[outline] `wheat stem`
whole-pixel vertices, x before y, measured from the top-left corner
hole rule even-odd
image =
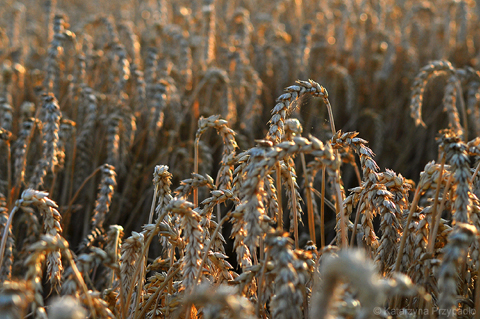
[[[478,174],[480,169],[480,163],[479,163],[476,168],[473,174],[471,180],[471,182],[472,184],[474,180]]]
[[[0,247],[0,269],[2,269],[3,262],[5,250],[6,245],[8,236],[8,232],[10,228],[13,218],[19,207],[18,205],[15,205],[10,214],[6,224],[4,227],[4,231],[2,235],[2,239]]]
[[[358,222],[360,218],[360,209],[363,199],[364,195],[362,195],[357,205],[357,207],[354,224],[353,228],[352,235],[350,242],[350,246],[352,246],[354,245],[357,228]]]
[[[444,167],[446,159],[445,153],[444,155],[443,153],[441,164],[439,175],[438,179],[437,186],[435,193],[434,201],[431,216],[432,216],[431,223],[430,235],[428,239],[428,247],[427,251],[429,252],[433,252],[434,243],[436,238],[432,236],[434,235],[434,225],[436,224],[437,214],[437,208],[440,189],[442,182]],[[441,211],[439,211],[440,213],[441,215]]]
[[[276,165],[276,186],[277,196],[278,206],[277,227],[278,229],[283,230],[283,214],[282,197],[282,193],[281,172],[281,166],[279,162],[277,162]]]
[[[162,284],[158,287],[153,295],[151,295],[149,299],[139,314],[135,316],[135,319],[145,318],[145,315],[147,311],[151,306],[158,296],[163,290],[167,285],[181,269],[181,267],[177,267],[168,275],[167,276]],[[173,269],[173,267],[169,269]]]
[[[311,190],[313,186],[311,180],[310,182],[309,177],[307,172],[305,156],[302,152],[301,157],[302,165],[304,174],[304,178],[306,185],[307,208],[308,219],[310,240],[316,243],[315,224],[312,196],[312,192]]]
[[[267,250],[262,266],[259,279],[258,286],[257,300],[256,315],[258,317],[263,314],[264,310],[262,298],[263,292],[263,284],[265,280],[265,276],[267,263],[270,255],[270,250]],[[262,312],[259,312],[261,308]]]
[[[194,144],[194,174],[198,174],[198,155],[199,157],[198,150],[199,138],[196,138]],[[195,187],[193,190],[193,200],[194,208],[198,207],[198,188]]]
[[[326,172],[326,167],[323,167],[322,172],[322,177],[321,196],[321,212],[320,216],[321,222],[320,220],[321,234],[321,247],[322,249],[325,245],[325,224],[324,220],[325,196],[325,192]]]
[[[295,249],[299,249],[298,222],[298,216],[297,207],[296,203],[292,203],[292,207],[291,208],[293,212],[293,223],[294,235]],[[295,199],[296,198],[296,194],[295,185],[292,179],[293,178],[288,178],[288,182],[290,190],[290,195],[291,199]]]
[[[11,155],[11,145],[10,140],[5,140],[5,142],[7,146],[7,180],[8,190],[11,190],[12,188],[12,174]],[[9,192],[7,192],[7,203],[9,203],[11,199],[12,198],[10,198],[12,194]]]
[[[155,225],[154,231],[151,232],[148,237],[144,242],[144,245],[140,256],[144,257],[146,252],[148,249],[154,237],[160,230],[158,227],[168,213],[165,209],[159,216]],[[128,290],[128,294],[125,300],[125,305],[130,305],[130,300],[132,296],[135,286],[136,280],[131,280],[130,286]],[[143,278],[139,278],[140,273],[143,268],[143,263],[137,263],[137,267],[135,267],[135,271],[132,277],[138,279],[143,280]],[[126,318],[127,306],[123,311],[122,318]]]
[[[82,276],[77,267],[75,263],[71,252],[69,248],[65,249],[65,256],[68,260],[69,262],[76,279],[78,283],[82,289],[84,294],[87,301],[88,306],[91,312],[93,318],[96,318],[96,314],[91,297],[88,292],[88,289],[84,281]]]

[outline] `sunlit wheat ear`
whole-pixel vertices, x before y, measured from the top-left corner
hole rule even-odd
[[[212,190],[211,193],[212,196],[206,199],[199,204],[203,205],[203,206],[200,213],[203,219],[209,220],[211,216],[213,210],[215,206],[228,200],[231,200],[237,202],[239,201],[239,199],[235,197],[232,191],[230,190]]]
[[[136,232],[132,232],[132,235],[126,239],[124,241],[121,247],[121,256],[120,260],[121,266],[121,280],[123,286],[124,298],[127,298],[127,296],[130,292],[129,291],[135,270],[138,267],[143,266],[143,260],[141,257],[141,253],[144,242],[144,236],[141,234]],[[130,304],[125,306],[130,309]],[[133,297],[132,300],[136,300]]]
[[[284,123],[289,113],[291,113],[295,107],[294,102],[305,94],[310,94],[317,97],[327,97],[328,93],[325,88],[311,79],[310,81],[297,81],[297,84],[290,86],[285,89],[286,93],[282,94],[277,100],[277,103],[272,111],[272,117],[269,122],[270,126],[267,136],[267,138],[275,143],[279,143],[284,133]]]
[[[152,209],[150,213],[149,220],[149,225],[154,219],[154,214],[156,219],[160,218],[165,209],[172,199],[171,184],[172,174],[168,171],[169,167],[165,165],[156,165],[154,171],[153,177],[153,182],[155,189],[154,199],[152,202]],[[160,242],[162,246],[169,249],[172,255],[175,249],[168,240],[167,236],[160,236]],[[161,221],[162,225],[166,226],[171,229],[168,222],[169,218],[165,218],[165,221]],[[159,222],[157,219],[157,223]],[[171,262],[173,263],[173,259]]]
[[[174,191],[177,197],[182,198],[188,197],[193,191],[201,187],[205,186],[211,189],[216,189],[216,187],[213,178],[208,175],[204,176],[197,174],[192,174],[192,178],[185,179],[180,182],[180,186]]]
[[[457,108],[457,95],[459,94],[458,90],[460,86],[460,80],[455,76],[450,76],[447,81],[447,84],[445,88],[443,100],[444,110],[447,112],[449,121],[449,127],[454,131],[456,135],[463,136],[464,130],[460,123],[459,114]]]
[[[218,115],[214,115],[207,118],[200,118],[196,135],[196,140],[199,140],[202,134],[209,128],[214,128],[221,137],[224,145],[221,163],[222,165],[218,173],[218,189],[231,189],[231,184],[233,177],[233,165],[228,165],[236,155],[235,151],[238,146],[235,137],[235,133],[232,129],[228,127],[226,120],[221,119]]]
[[[47,234],[39,241],[29,247],[30,255],[25,261],[25,265],[28,269],[25,278],[32,286],[31,288],[34,294],[34,298],[32,308],[36,318],[47,318],[44,307],[44,303],[42,293],[43,289],[42,285],[43,265],[46,255],[58,252],[59,255],[61,250],[69,249],[66,241],[58,235],[54,236]],[[69,260],[72,255],[68,252]],[[51,262],[47,261],[47,265]],[[51,268],[50,264],[47,268]]]
[[[241,188],[241,184],[244,180],[246,172],[246,168],[248,164],[248,161],[250,157],[249,152],[249,150],[245,151],[244,151],[237,155],[233,161],[237,166],[233,172],[232,190],[234,194],[238,194],[238,193]]]
[[[92,228],[103,228],[103,224],[110,207],[112,200],[112,198],[116,184],[116,176],[115,169],[112,165],[104,164],[102,171],[102,178],[99,187],[99,191],[97,195],[97,199],[94,210],[92,218]]]
[[[412,188],[412,181],[407,179],[400,174],[395,173],[394,170],[386,169],[386,171],[379,174],[379,178],[381,183],[385,185],[387,188],[394,196],[393,200],[396,206],[398,214],[401,214],[404,210],[408,208],[408,193]]]
[[[197,212],[193,210],[193,206],[192,203],[182,200],[173,199],[166,209],[174,214],[181,216],[181,226],[183,230],[183,239],[187,244],[185,248],[185,256],[183,257],[182,272],[183,276],[182,285],[190,292],[196,284],[195,281],[195,277],[198,271],[200,265],[204,239],[203,230],[199,223],[201,218]]]
[[[429,225],[428,223],[431,218],[419,222],[416,229],[411,229],[411,224],[414,223],[414,219],[419,218],[418,213],[419,208],[417,207],[421,194],[426,190],[438,188],[436,183],[445,184],[444,197],[449,189],[450,181],[452,180],[451,173],[448,172],[449,166],[447,165],[443,166],[444,171],[442,171],[442,165],[432,161],[427,163],[424,170],[420,175],[420,180],[415,191],[415,194],[410,205],[408,216],[406,216],[406,224],[410,226],[404,228],[399,248],[395,269],[399,271],[401,263],[403,260],[403,253],[410,254],[412,253],[407,250],[406,244],[410,236],[410,231],[416,231],[416,237],[415,244],[416,248],[414,254],[416,256],[421,256],[426,249],[424,240],[427,239],[421,237],[425,235],[427,231],[425,227],[429,227],[430,234],[428,237],[434,236],[430,242],[432,244],[431,251],[433,253],[433,244],[435,241],[436,235],[431,232],[437,227],[434,225]],[[424,261],[420,260],[416,265],[410,266],[408,272],[415,280],[415,277],[412,273],[414,267],[421,267],[420,264]],[[431,207],[426,207],[424,213],[431,215]],[[445,221],[441,219],[437,219],[436,225],[443,225]],[[426,263],[430,265],[435,265],[435,262],[431,263],[427,259]],[[445,178],[440,179],[440,175],[442,175],[445,174]],[[445,198],[441,200],[444,202]]]
[[[343,133],[339,130],[332,139],[334,148],[351,147],[357,154],[360,158],[360,161],[363,173],[363,183],[360,198],[367,199],[367,195],[371,190],[373,196],[377,197],[377,192],[374,187],[378,182],[378,172],[379,168],[373,157],[374,155],[371,149],[366,146],[367,141],[357,137],[358,133],[356,132],[349,132]],[[359,212],[361,214],[361,224],[365,235],[364,239],[366,245],[370,247],[374,252],[378,247],[379,243],[373,227],[373,219],[376,215],[375,204],[371,201],[363,200],[362,203],[357,203],[360,205]],[[383,196],[380,192],[378,195]]]
[[[266,138],[275,143],[279,143],[284,133],[284,124],[286,117],[294,111],[293,102],[302,96],[307,93],[317,97],[322,97],[324,102],[327,106],[332,134],[335,134],[335,127],[332,108],[328,98],[328,93],[326,89],[312,80],[307,81],[297,81],[297,84],[284,89],[288,92],[283,94],[277,99],[277,104],[271,112],[273,116],[269,122],[270,128]],[[336,207],[337,214],[342,220],[340,229],[342,246],[347,246],[347,226],[345,224],[347,219],[344,213],[343,207],[340,202],[344,200],[344,193],[342,190],[342,185],[339,168],[334,169],[335,179],[335,193],[334,197],[338,198],[337,209]],[[280,178],[280,169],[277,165],[277,189],[280,209],[281,207],[281,186],[278,181]],[[282,214],[280,210],[279,219],[279,228],[283,228]],[[311,234],[314,234],[311,229]]]
[[[431,215],[432,210],[432,206],[429,206],[422,210],[418,209],[413,215],[409,225],[404,228],[408,229],[408,233],[401,263],[402,267],[401,271],[407,273],[412,278],[413,282],[419,282],[422,278],[422,267],[424,267],[424,260],[421,258],[426,251],[429,228],[431,228],[427,216]]]
[[[237,284],[239,291],[241,291],[242,295],[246,296],[250,296],[255,294],[255,290],[257,287],[255,277],[260,275],[262,269],[262,265],[257,264],[252,266],[246,267],[244,271],[234,279],[233,283]],[[270,267],[266,266],[270,269],[273,269],[273,265],[270,261]]]
[[[477,162],[475,170],[472,169],[471,186],[472,190],[469,193],[469,197],[472,203],[470,217],[472,223],[477,229],[478,233],[480,230],[480,202],[478,198],[479,194],[478,179],[478,171],[480,168],[480,166]],[[479,270],[480,266],[480,260],[479,256],[480,252],[480,244],[478,241],[474,241],[470,248],[469,254],[472,259],[467,261],[468,268],[471,273]],[[480,156],[480,137],[477,137],[471,141],[467,142],[467,154],[470,156]],[[470,280],[470,285],[473,286],[473,276]],[[480,299],[476,298],[476,304],[480,303]],[[476,283],[478,286],[478,281]]]
[[[420,72],[415,78],[412,88],[410,107],[411,111],[411,115],[414,120],[416,125],[426,126],[422,119],[422,110],[424,94],[427,83],[435,77],[446,73],[450,75],[450,76],[455,75],[455,70],[451,64],[451,63],[447,61],[437,60],[438,61],[433,61],[429,64],[423,67]]]
[[[270,251],[270,255],[275,265],[274,272],[276,276],[274,285],[274,294],[270,306],[273,318],[298,318],[302,316],[301,306],[303,303],[303,296],[300,289],[291,289],[298,287],[300,279],[296,270],[293,266],[297,259],[292,249],[292,240],[287,237],[280,234],[274,235],[268,234],[266,240],[267,247]]]
[[[267,141],[259,142],[259,146],[251,149],[249,163],[247,169],[247,177],[240,193],[241,204],[235,207],[235,212],[243,214],[242,218],[245,223],[244,226],[246,231],[245,236],[244,243],[250,250],[255,259],[255,248],[259,243],[259,239],[266,230],[268,218],[265,214],[262,197],[264,197],[263,182],[265,176],[267,172],[265,166],[261,165],[267,151],[271,149],[271,144]],[[236,235],[235,240],[241,240]],[[238,254],[236,258],[241,258]]]
[[[376,197],[374,200],[374,204],[379,208],[379,213],[381,217],[381,223],[380,228],[382,234],[377,252],[378,254],[375,260],[380,263],[380,270],[383,272],[388,273],[392,270],[392,266],[394,265],[397,253],[397,246],[400,240],[402,229],[401,223],[402,217],[396,210],[396,206],[393,202],[393,195],[383,187],[379,185],[375,187]]]
[[[22,194],[21,199],[17,200],[14,207],[11,212],[4,230],[2,237],[0,252],[0,265],[2,264],[8,237],[5,237],[6,231],[10,226],[15,213],[22,207],[32,205],[38,208],[43,216],[44,222],[44,232],[56,241],[62,239],[61,235],[62,229],[60,223],[61,217],[60,213],[56,210],[57,206],[52,200],[47,197],[48,193],[41,192],[30,189],[26,189]],[[60,250],[51,249],[48,253],[47,258],[47,274],[53,286],[56,286],[60,284],[61,273],[63,269]]]
[[[438,284],[440,291],[438,303],[439,308],[453,311],[455,313],[457,302],[457,278],[458,274],[457,267],[462,264],[467,256],[466,256],[468,248],[472,241],[476,239],[477,233],[475,226],[457,222],[452,233],[448,236],[448,243],[445,247],[443,261],[438,274]],[[440,318],[447,318],[449,315],[440,315]]]
[[[218,224],[211,219],[212,213],[215,207],[216,206],[229,200],[239,203],[239,199],[233,195],[233,192],[228,190],[214,190],[211,192],[212,196],[202,201],[201,205],[204,205],[201,210],[200,213],[202,219],[200,224],[203,229],[209,229],[211,233],[205,233],[205,239],[208,239],[212,241],[211,248],[214,252],[218,252],[225,253],[224,245],[226,242],[221,232],[217,231],[216,236],[212,238],[214,232],[218,225]]]
[[[19,135],[14,146],[14,155],[13,153],[14,163],[15,185],[20,185],[24,180],[25,171],[26,165],[26,155],[27,148],[30,142],[33,130],[35,126],[35,120],[32,118],[28,118],[22,123],[22,127],[19,133]]]
[[[401,223],[402,228],[405,227],[410,227],[411,225],[407,226],[402,224],[406,221],[404,213],[408,207],[408,193],[412,187],[411,181],[404,178],[401,174],[397,174],[391,170],[387,169],[386,171],[379,174],[379,182],[386,186],[387,190],[391,192],[392,196],[391,201],[393,202],[395,210],[395,217],[396,218],[392,218],[392,222],[396,220]],[[407,245],[405,249],[406,252],[410,252],[412,248]],[[411,235],[409,244],[413,244],[413,235]],[[407,265],[410,263],[407,262],[403,265]],[[396,227],[394,228],[397,230],[400,228]]]
[[[299,222],[303,225],[301,214],[303,213],[301,204],[302,200],[300,193],[300,188],[297,183],[297,178],[294,157],[292,156],[285,159],[281,167],[282,178],[288,190],[286,193],[288,202],[287,206],[290,212],[290,232],[294,234],[295,248],[298,248],[299,234],[298,236]],[[296,136],[301,136],[303,129],[299,121],[295,119],[287,119],[285,122],[285,140],[291,141]],[[304,153],[299,155],[304,159]]]
[[[238,213],[238,218],[243,220],[246,233],[242,233],[244,237],[243,242],[250,248],[256,247],[259,243],[259,239],[269,228],[268,223],[269,219],[265,214],[262,198],[263,194],[263,185],[266,175],[272,170],[276,163],[290,156],[300,153],[312,154],[329,166],[340,165],[335,160],[332,149],[328,143],[325,147],[322,142],[312,136],[308,139],[300,137],[296,137],[290,142],[283,142],[272,148],[272,143],[268,141],[259,141],[259,146],[250,150],[250,160],[246,169],[247,176],[240,194],[241,204],[235,207],[234,216]],[[234,227],[236,234],[236,243],[240,243],[240,233]]]
[[[116,271],[120,264],[122,239],[123,239],[124,231],[123,227],[118,225],[111,225],[107,233],[107,241],[105,247],[105,252],[107,253],[113,269],[111,273],[110,272],[111,278],[111,282],[113,282],[114,276]]]
[[[480,156],[480,137],[476,137],[467,143],[467,152],[469,156]],[[475,168],[476,171],[478,167],[479,167],[477,162],[477,168]],[[476,176],[472,176],[472,178],[476,178]],[[478,171],[475,173],[478,174]]]
[[[471,176],[469,161],[467,153],[467,146],[455,133],[449,130],[444,130],[440,139],[446,154],[447,162],[451,163],[453,173],[454,183],[452,187],[454,191],[454,205],[452,208],[453,218],[455,222],[470,223],[470,211],[471,202],[468,194],[471,192],[470,180]]]
[[[245,227],[245,223],[243,219],[243,212],[239,210],[236,215],[234,214],[234,218],[232,222],[233,224],[232,228],[231,235],[234,239],[234,247],[237,257],[237,261],[239,265],[243,268],[248,267],[252,265],[252,257],[249,249],[245,243],[245,238],[247,234]]]
[[[467,276],[468,282],[465,284],[469,287],[473,287],[477,282],[472,273],[476,273],[480,267],[480,245],[479,241],[473,241],[469,249],[469,253],[470,258],[467,262],[467,269],[468,273]],[[480,229],[480,200],[474,194],[470,193],[469,195],[471,199],[472,203],[471,222],[475,226],[478,233]],[[464,285],[463,289],[466,290]]]
[[[36,318],[47,318],[44,307],[43,298],[42,275],[43,263],[45,259],[45,256],[40,254],[32,254],[26,259],[25,264],[28,268],[25,278],[32,286],[32,290],[34,294],[34,300],[32,308]]]
[[[236,253],[237,257],[237,261],[239,265],[243,268],[247,267],[252,265],[251,255],[249,249],[244,243],[245,237],[247,233],[245,229],[245,223],[243,217],[244,214],[242,210],[234,209],[238,212],[233,215],[232,221],[232,225],[231,238],[234,238],[234,249]],[[239,155],[239,159],[240,165],[235,169],[234,173],[234,177],[232,190],[235,195],[239,194],[240,190],[243,188],[243,184],[246,180],[246,176],[247,174],[246,170],[248,166],[248,159],[250,156],[245,152]]]
[[[168,171],[169,167],[165,165],[156,165],[153,176],[153,183],[157,190],[158,194],[158,203],[155,209],[156,215],[158,219],[163,209],[169,204],[172,199],[171,190],[170,188],[171,184],[172,174]]]
[[[57,96],[59,96],[60,90],[61,68],[60,63],[61,65],[60,59],[62,56],[64,51],[65,29],[65,17],[62,15],[55,15],[53,22],[53,32],[54,30],[53,38],[50,43],[50,46],[47,53],[46,66],[46,75],[44,83],[45,88],[48,93],[53,93]]]
[[[43,137],[43,151],[41,159],[37,163],[34,173],[30,181],[30,188],[37,189],[43,184],[43,180],[49,171],[53,173],[55,168],[58,164],[58,158],[57,160],[59,138],[58,134],[59,130],[61,113],[57,100],[53,94],[45,94],[41,97],[43,98],[42,111],[44,115],[44,123],[42,131]]]

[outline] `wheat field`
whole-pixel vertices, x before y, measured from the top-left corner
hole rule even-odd
[[[114,1],[0,0],[0,318],[81,319],[206,318],[316,319],[321,318],[480,318],[480,1],[476,0],[257,0],[122,0]]]

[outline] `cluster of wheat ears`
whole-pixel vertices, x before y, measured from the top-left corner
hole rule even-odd
[[[468,0],[357,0],[341,1],[287,0],[267,1],[231,0],[130,0],[93,2],[48,0],[15,2],[3,0],[0,11],[0,318],[206,318],[480,318],[480,71],[480,1]]]

